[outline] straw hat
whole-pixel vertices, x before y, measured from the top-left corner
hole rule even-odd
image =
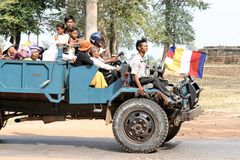
[[[10,47],[15,46],[10,42],[8,41],[3,44],[3,48],[2,52],[4,52],[10,48]]]
[[[89,41],[85,40],[81,40],[80,43],[80,45],[79,50],[82,51],[86,51],[90,49],[92,45]]]

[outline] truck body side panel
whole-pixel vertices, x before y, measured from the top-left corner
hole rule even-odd
[[[65,76],[67,73],[67,63],[60,64],[56,62],[30,61],[24,61],[4,60],[0,60],[0,92],[11,93],[36,93],[40,94],[49,95],[55,94],[60,95],[64,93],[64,91],[66,80]]]
[[[120,77],[119,79],[106,88],[93,88],[89,86],[93,78],[97,71],[97,68],[94,66],[82,66],[73,68],[70,69],[69,78],[69,103],[72,104],[106,104],[111,97],[122,87],[123,83],[123,82]]]

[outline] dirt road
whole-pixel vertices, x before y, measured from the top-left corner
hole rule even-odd
[[[108,160],[117,159],[132,159],[136,160],[145,159],[156,159],[163,160],[174,159],[185,160],[196,159],[200,160],[205,159],[226,159],[237,160],[240,156],[239,150],[240,146],[240,111],[228,111],[206,110],[205,114],[193,121],[184,123],[182,128],[177,137],[169,143],[167,143],[160,148],[157,152],[145,155],[141,154],[130,154],[125,152],[117,143],[114,139],[111,128],[111,125],[108,126],[104,125],[104,121],[98,120],[87,120],[59,122],[44,125],[42,122],[25,122],[17,124],[11,122],[1,131],[0,146],[0,160],[32,160],[75,159],[103,159]]]
[[[175,139],[159,148],[157,152],[149,154],[133,154],[124,152],[116,142],[111,138],[87,138],[63,136],[40,136],[36,137],[32,136],[3,136],[0,149],[0,159],[3,160],[61,160],[65,159],[72,160],[153,160],[207,160],[239,160],[240,154],[239,150],[240,146],[239,141],[235,140],[224,139],[218,140],[203,140]]]

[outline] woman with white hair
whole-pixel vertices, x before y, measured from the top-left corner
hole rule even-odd
[[[4,59],[13,60],[17,51],[15,48],[14,44],[13,44],[10,42],[6,41],[3,45],[2,54],[3,54],[1,59]]]

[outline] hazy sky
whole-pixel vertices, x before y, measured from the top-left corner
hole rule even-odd
[[[203,0],[210,4],[210,8],[206,10],[202,11],[197,11],[199,10],[194,11],[194,21],[192,24],[195,31],[195,45],[199,50],[205,46],[216,46],[221,45],[236,46],[240,46],[240,10],[239,8],[240,4],[240,0]],[[162,53],[162,49],[159,47],[151,47],[151,43],[149,49],[148,54],[152,55],[156,58],[160,57]]]
[[[196,39],[195,44],[198,48],[200,48],[204,46],[215,45],[213,46],[220,45],[240,45],[240,22],[238,18],[240,18],[240,9],[239,11],[240,1],[238,0],[204,0],[205,2],[210,3],[210,8],[207,10],[201,12],[197,11],[195,15],[193,26],[195,30],[196,35]]]

